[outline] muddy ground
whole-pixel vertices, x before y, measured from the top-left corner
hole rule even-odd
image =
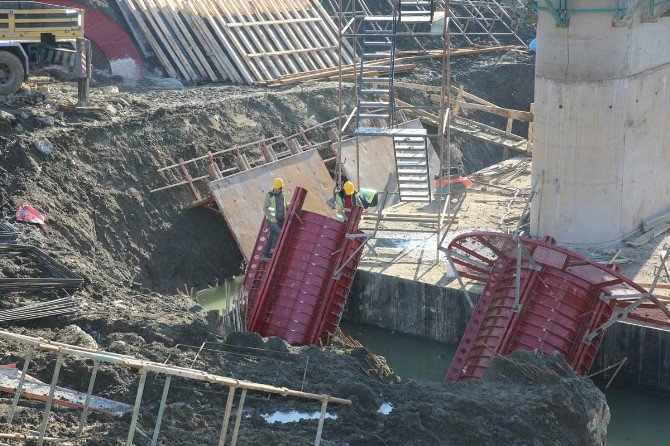
[[[190,367],[197,346],[226,352],[204,350],[195,365],[214,373],[354,399],[351,408],[330,407],[339,418],[327,421],[323,444],[353,445],[470,444],[602,444],[609,415],[603,396],[591,383],[565,371],[559,361],[519,358],[549,367],[536,373],[499,359],[484,382],[452,385],[413,381],[384,383],[369,373],[361,350],[346,347],[289,349],[283,342],[238,334],[223,342],[210,327],[205,313],[194,301],[191,290],[213,285],[242,271],[242,258],[221,217],[201,209],[181,210],[193,198],[187,187],[154,193],[149,190],[182,178],[157,173],[158,168],[211,151],[273,135],[287,134],[337,116],[337,83],[308,83],[280,90],[225,85],[162,89],[155,85],[109,87],[109,79],[98,79],[93,91],[93,103],[100,108],[83,114],[72,112],[66,104],[77,96],[74,86],[68,82],[38,83],[29,91],[0,100],[0,210],[4,221],[10,221],[20,204],[27,201],[46,216],[46,228],[14,224],[22,242],[37,245],[85,279],[84,287],[75,294],[81,306],[76,315],[49,318],[2,327],[10,330]],[[461,60],[454,68],[455,83],[501,106],[527,109],[532,97],[532,56],[520,52]],[[170,396],[161,445],[215,444],[221,424],[224,391],[178,379]],[[267,424],[259,414],[296,407],[310,412],[318,410],[318,403],[296,403],[255,394],[246,407],[240,444],[299,444],[311,442],[317,425],[314,420],[282,425]],[[100,372],[96,393],[132,404],[137,382],[136,372],[104,365]],[[95,414],[79,445],[118,445],[126,436],[129,419]],[[455,137],[454,160],[468,172],[500,160],[501,150]],[[150,375],[140,422],[140,429],[150,436],[162,382]],[[84,392],[91,364],[67,360],[59,384]],[[79,413],[58,409],[49,428],[49,435],[70,437]],[[4,293],[0,305],[4,309],[46,300],[63,293]],[[17,426],[34,430],[39,424],[39,403],[22,403]],[[437,84],[439,62],[422,63],[406,80]],[[48,382],[56,358],[39,355],[30,373]],[[31,268],[23,262],[1,261],[0,274],[8,277]],[[1,342],[2,364],[20,360],[22,351]],[[380,404],[391,402],[394,408],[388,416],[377,414]],[[54,147],[48,155],[36,148],[46,139]],[[136,435],[137,444],[148,443],[141,432]],[[0,411],[7,411],[6,400],[1,401]]]
[[[328,414],[337,419],[326,419],[322,445],[583,445],[604,444],[609,412],[604,396],[589,380],[574,375],[562,358],[540,358],[531,353],[518,352],[507,358],[496,358],[481,381],[446,385],[434,382],[392,379],[381,382],[372,371],[362,348],[351,348],[337,342],[327,348],[287,346],[283,341],[273,338],[264,341],[257,334],[233,333],[225,342],[210,347],[225,351],[203,351],[194,367],[206,365],[209,372],[227,376],[244,377],[271,384],[344,397],[352,400],[351,406],[328,405]],[[172,383],[159,445],[209,445],[217,443],[228,389],[202,385],[176,378]],[[270,424],[262,417],[277,411],[313,413],[320,409],[320,403],[260,394],[251,392],[245,402],[239,445],[281,445],[312,444],[317,428],[317,420]],[[146,341],[136,335],[115,334],[99,340],[108,350],[163,361],[169,353],[171,364],[193,365],[194,350],[167,348],[161,341]],[[94,412],[84,435],[76,444],[91,445],[119,445],[127,434],[129,414],[120,419]],[[136,373],[105,365],[97,375],[101,393],[132,403],[138,380]],[[153,428],[164,381],[150,374],[145,390],[136,444],[147,444]],[[77,420],[77,411],[56,409],[50,424],[50,435],[66,437]],[[86,390],[81,375],[89,366],[77,361],[67,361],[60,385]],[[34,429],[39,425],[41,404],[21,405],[16,421],[25,428]],[[74,328],[62,330],[56,338],[92,347],[98,342]],[[41,357],[37,361],[39,369],[53,366],[53,356],[48,362]],[[379,412],[382,405],[393,408],[386,414]],[[0,415],[4,415],[7,405],[2,405]]]

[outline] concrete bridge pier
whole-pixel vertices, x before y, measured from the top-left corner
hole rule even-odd
[[[617,24],[612,9],[617,7],[617,0],[568,0],[569,9],[583,12],[570,14],[568,26],[558,26],[556,17],[547,9],[538,10],[537,52],[535,84],[535,137],[533,149],[533,177],[543,170],[539,195],[532,204],[531,231],[533,236],[551,235],[562,245],[612,246],[640,227],[642,220],[670,210],[670,17],[661,17],[651,24],[642,20],[645,8],[640,8],[624,26]]]

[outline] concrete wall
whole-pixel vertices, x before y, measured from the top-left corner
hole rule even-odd
[[[435,286],[412,280],[359,270],[356,275],[343,318],[374,326],[425,337],[452,344],[458,344],[469,320],[471,312],[460,291],[445,287]]]
[[[562,245],[586,245],[613,244],[638,228],[642,220],[670,210],[670,58],[670,18],[662,18],[656,23],[641,23],[639,15],[633,19],[631,27],[612,27],[612,13],[594,14],[572,14],[568,28],[557,28],[549,12],[540,12],[538,24],[535,94],[535,135],[533,151],[533,175],[544,169],[540,196],[533,202],[531,228],[534,236],[551,235]],[[572,0],[571,8],[612,7],[611,0]]]
[[[391,276],[358,270],[344,316],[349,320],[396,331],[425,337],[451,344],[458,345],[470,318],[470,309],[461,291],[457,289],[437,286]],[[591,371],[598,371],[626,357],[630,360],[621,370],[616,379],[617,384],[628,384],[670,394],[670,332],[629,324],[617,323],[607,331]],[[602,375],[607,379],[613,371]]]

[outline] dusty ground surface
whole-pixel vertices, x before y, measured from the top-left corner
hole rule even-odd
[[[276,91],[234,86],[212,86],[165,90],[152,86],[104,88],[105,78],[93,90],[94,111],[75,113],[67,106],[77,94],[72,83],[34,83],[30,90],[0,100],[0,208],[4,221],[9,221],[21,203],[29,202],[46,216],[45,229],[15,224],[21,242],[37,245],[85,279],[84,287],[75,294],[82,308],[76,315],[49,318],[2,328],[42,337],[180,365],[192,365],[195,345],[226,352],[204,350],[195,365],[210,372],[351,398],[356,402],[349,408],[330,408],[339,419],[326,421],[325,444],[574,444],[602,444],[608,416],[604,398],[589,382],[563,371],[558,362],[550,362],[538,376],[520,377],[509,362],[500,362],[482,384],[447,385],[410,381],[385,385],[367,374],[361,350],[346,349],[288,348],[278,340],[263,341],[252,335],[237,335],[225,343],[246,348],[225,346],[208,324],[206,315],[193,299],[190,291],[212,285],[241,271],[241,255],[220,217],[202,210],[182,211],[182,206],[193,199],[186,188],[151,194],[150,189],[181,179],[176,174],[167,178],[155,171],[181,157],[188,159],[215,150],[277,134],[289,134],[337,115],[337,91],[335,83],[311,83]],[[168,402],[162,444],[215,444],[220,426],[223,402],[222,390],[178,380]],[[316,428],[315,420],[276,426],[266,423],[259,414],[297,407],[276,397],[266,401],[258,394],[246,406],[241,444],[294,444],[312,439]],[[493,64],[510,65],[511,78],[531,68],[530,57],[512,53],[506,63],[498,54],[463,63],[462,82],[472,86],[499,82]],[[104,365],[99,375],[96,393],[132,404],[137,382],[136,372]],[[94,413],[81,445],[118,444],[125,439],[129,421]],[[150,435],[163,383],[150,376],[139,427]],[[493,148],[469,142],[454,156],[469,169],[496,160]],[[59,384],[84,392],[91,364],[68,359]],[[79,413],[57,408],[48,434],[70,437]],[[4,309],[50,299],[60,292],[3,294],[0,305]],[[22,403],[16,426],[34,430],[39,424],[39,403]],[[30,372],[47,383],[56,358],[39,354]],[[0,275],[8,277],[36,268],[16,261],[0,261]],[[2,363],[19,361],[23,352],[2,341]],[[435,68],[428,64],[408,80],[437,80]],[[392,402],[394,409],[387,417],[376,413],[381,403]],[[298,410],[318,411],[318,403],[297,404]],[[38,149],[47,140],[53,146],[48,155]],[[142,433],[136,434],[137,443],[148,443]],[[7,411],[7,400],[2,400],[0,411]],[[514,106],[501,98],[500,105]]]

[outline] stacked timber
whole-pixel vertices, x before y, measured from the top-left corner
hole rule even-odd
[[[317,0],[260,0],[252,2],[241,0],[116,0],[136,40],[147,43],[168,75],[188,81],[229,81],[240,84],[262,84],[277,78],[333,68],[340,64],[340,56],[337,26]],[[345,41],[342,53],[342,64],[351,64],[353,50]]]

